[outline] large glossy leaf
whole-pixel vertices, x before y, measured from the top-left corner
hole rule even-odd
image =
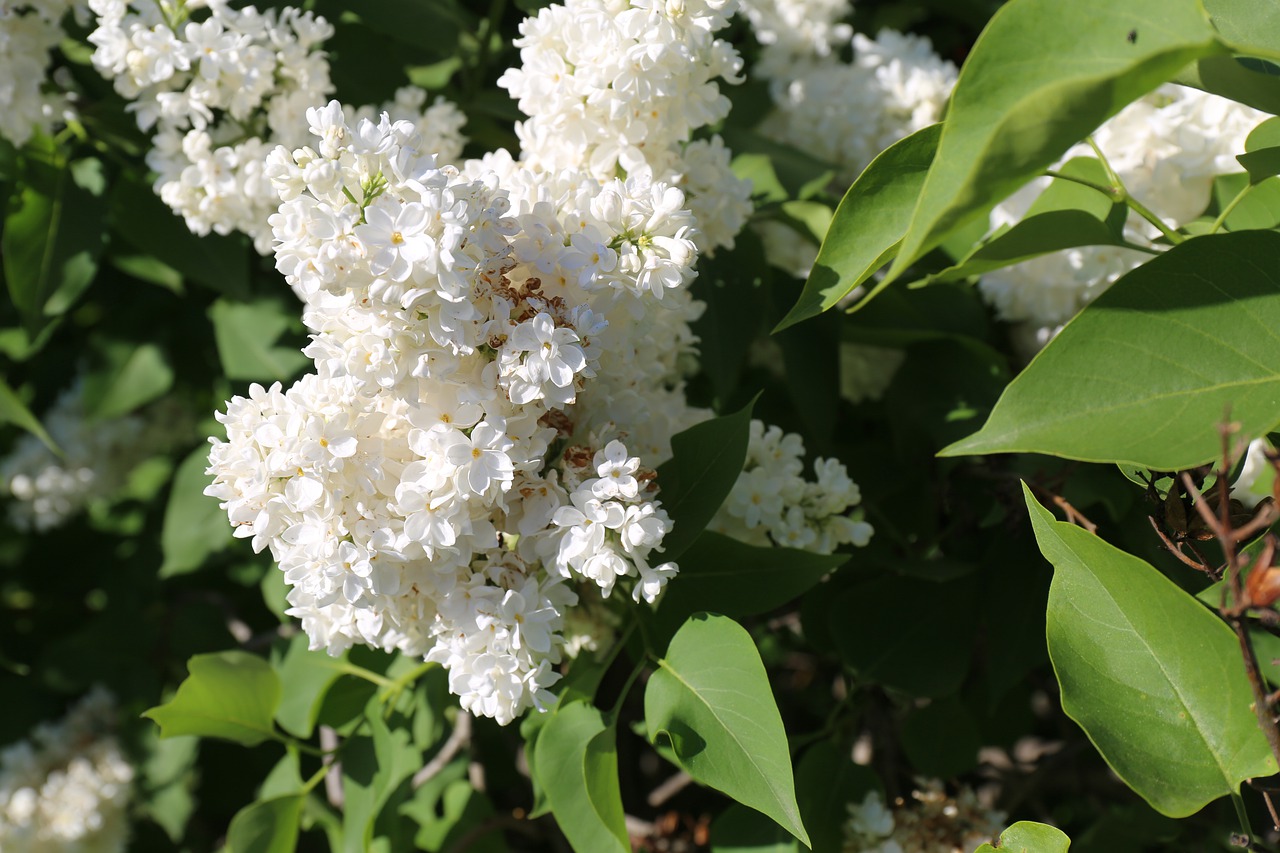
[[[205,473],[208,463],[208,448],[202,445],[190,453],[179,466],[174,476],[161,531],[161,545],[164,561],[159,571],[161,577],[178,575],[197,570],[210,555],[222,550],[234,541],[232,530],[224,511],[220,509],[217,501],[203,494],[204,488],[209,485],[210,479]]]
[[[538,758],[535,767],[541,790],[545,792],[557,822],[576,851],[580,853],[626,852],[630,850],[619,786],[615,727],[606,721],[601,712],[586,702],[573,702],[557,709],[537,736]]]
[[[301,794],[293,794],[253,803],[239,811],[231,822],[227,836],[227,853],[292,853],[296,850],[300,817],[306,796]]]
[[[942,450],[944,456],[1007,452],[1037,452],[1088,461],[1129,463],[1157,470],[1187,469],[1215,458],[1220,452],[1220,440],[1214,427],[1227,409],[1246,435],[1264,434],[1280,422],[1280,294],[1280,271],[1265,260],[1280,256],[1280,233],[1243,232],[1194,238],[1126,275],[1074,319],[1007,388],[981,431]]]
[[[658,483],[663,507],[674,522],[674,529],[664,539],[662,561],[675,561],[695,541],[718,510],[742,471],[747,451],[753,401],[738,412],[699,423],[672,437],[673,457],[658,468]]]
[[[1027,821],[1022,821],[1012,825],[1001,833],[998,847],[994,847],[990,844],[983,844],[975,853],[1066,853],[1070,845],[1070,838],[1059,829],[1048,825]]]
[[[209,313],[223,371],[229,379],[262,381],[289,380],[312,361],[294,345],[276,346],[277,342],[293,323],[293,319],[281,301],[276,299],[262,299],[246,303],[231,302],[222,298],[210,306]]]
[[[1277,84],[1280,70],[1274,63],[1247,57],[1213,56],[1202,59],[1185,68],[1174,77],[1174,82],[1194,87],[1272,114],[1280,113],[1280,88]]]
[[[934,163],[927,176],[901,249],[885,280],[891,280],[953,231],[983,216],[993,205],[1057,160],[1062,153],[1132,101],[1155,88],[1195,59],[1225,52],[1197,0],[1074,0],[1012,0],[996,12],[962,68],[947,114]]]
[[[941,125],[933,125],[904,138],[880,154],[847,191],[835,214],[800,298],[774,331],[779,331],[829,309],[894,257],[903,236],[908,230],[917,198],[934,157],[941,131]]]
[[[343,751],[343,853],[364,853],[369,850],[374,835],[375,823],[388,805],[395,806],[394,799],[409,797],[409,777],[422,766],[421,753],[412,745],[409,727],[401,715],[395,713],[389,721],[383,719],[384,707],[376,696],[365,705],[363,733],[348,740]]]
[[[182,219],[165,206],[148,185],[136,180],[121,180],[110,195],[111,210],[116,214],[112,224],[114,230],[135,246],[181,273],[186,278],[233,297],[243,298],[249,293],[249,247],[242,235],[224,236],[213,234],[199,237],[189,231]]]
[[[346,670],[347,664],[343,658],[330,656],[325,651],[309,649],[309,638],[303,633],[293,637],[284,653],[274,665],[282,686],[282,700],[276,711],[275,718],[282,728],[299,737],[307,738],[311,736],[327,691]],[[268,571],[278,575],[274,568]]]
[[[1209,14],[1214,25],[1233,49],[1246,54],[1252,49],[1258,49],[1265,55],[1275,56],[1280,50],[1280,6],[1268,0],[1203,0],[1204,8]]]
[[[695,780],[722,791],[739,802],[768,815],[806,845],[810,844],[797,807],[786,734],[761,660],[750,635],[733,620],[718,615],[700,614],[691,617],[674,637],[660,666],[647,683],[645,694],[645,717],[651,742],[663,734],[670,742],[677,761]]]
[[[281,692],[279,680],[265,660],[247,652],[229,651],[195,656],[188,661],[189,675],[180,685],[174,698],[167,703],[147,711],[143,714],[160,725],[162,737],[193,735],[231,740],[246,746],[252,746],[276,737],[272,722]]]
[[[105,201],[102,197],[100,166],[88,174],[80,167],[89,160],[77,164],[33,165],[28,174],[29,182],[19,190],[5,220],[0,243],[4,273],[10,296],[22,317],[24,325],[34,336],[47,321],[47,316],[65,312],[96,275],[98,259],[106,243]]]
[[[825,555],[794,549],[752,546],[713,531],[705,531],[682,556],[679,575],[669,586],[660,603],[656,619],[664,635],[669,636],[695,611],[714,609],[732,618],[741,618],[765,612],[784,604],[807,590],[850,558],[846,553]]]
[[[1214,799],[1237,792],[1243,779],[1275,773],[1277,768],[1251,707],[1252,697],[1234,635],[1224,623],[1150,565],[1074,525],[1057,521],[1023,488],[1039,547],[1055,568],[1047,612],[1047,635],[1050,657],[1059,682],[1063,710],[1080,725],[1114,771],[1157,810],[1171,817],[1189,816]]]
[[[97,362],[85,378],[83,399],[87,418],[104,420],[121,417],[165,394],[173,385],[174,373],[163,350],[154,343],[137,344],[129,341],[117,340],[107,342],[97,348]]]
[[[844,840],[843,827],[848,818],[849,804],[862,801],[867,792],[875,790],[883,794],[879,778],[870,767],[854,763],[849,749],[828,741],[822,741],[808,748],[796,766],[796,782],[797,796],[804,822],[810,834],[812,853],[842,853]]]
[[[30,411],[9,385],[0,376],[0,422],[13,424],[33,434],[51,450],[57,453],[61,452],[38,419]]]
[[[1249,134],[1245,145],[1246,153],[1237,156],[1236,158],[1249,174],[1251,183],[1256,184],[1280,173],[1280,118],[1272,118],[1259,125]],[[1280,89],[1280,80],[1276,84]]]

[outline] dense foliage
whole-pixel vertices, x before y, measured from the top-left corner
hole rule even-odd
[[[1280,15],[1265,0],[575,0],[472,6],[453,0],[278,1],[20,0],[0,5],[0,192],[4,197],[0,365],[0,850],[557,850],[876,851],[1280,849],[1276,539],[1280,399]]]

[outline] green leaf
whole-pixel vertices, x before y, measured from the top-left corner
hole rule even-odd
[[[287,649],[275,666],[282,688],[282,699],[274,717],[283,729],[301,738],[310,738],[328,689],[345,673],[347,665],[344,658],[330,656],[325,651],[308,649],[309,639],[305,634],[297,634],[290,641]],[[272,568],[272,575],[281,574]]]
[[[536,766],[539,784],[549,799],[552,813],[574,849],[581,852],[630,851],[619,785],[616,748],[616,730],[613,723],[606,723],[603,713],[585,702],[573,702],[557,709],[538,735],[538,760]]]
[[[1125,276],[1080,313],[1005,390],[982,430],[940,451],[943,457],[1006,452],[1038,452],[1086,461],[1127,463],[1157,470],[1183,470],[1208,462],[1220,454],[1220,440],[1214,427],[1227,408],[1246,436],[1264,434],[1280,422],[1280,336],[1280,273],[1257,260],[1280,255],[1280,233],[1252,231],[1190,239]]]
[[[752,180],[754,196],[763,195],[765,202],[780,202],[789,199],[807,199],[821,191],[831,183],[835,172],[830,164],[819,161],[809,154],[793,147],[764,137],[753,131],[735,127],[725,127],[722,133],[726,146],[735,154],[732,165],[735,176]]]
[[[239,811],[232,820],[227,835],[227,853],[293,853],[296,848],[299,831],[299,821],[306,796],[299,793],[253,803]]]
[[[809,842],[796,801],[791,764],[785,733],[761,659],[749,634],[733,620],[716,614],[694,615],[673,638],[666,655],[649,680],[645,692],[645,714],[650,742],[665,734],[681,767],[697,780],[770,817],[807,846]],[[546,762],[545,749],[540,751],[540,762]]]
[[[849,560],[849,554],[826,555],[795,549],[752,546],[708,529],[682,554],[679,576],[670,584],[659,605],[656,617],[660,635],[669,636],[696,611],[714,609],[731,618],[741,618],[767,612],[791,600],[815,585],[827,574]]]
[[[969,670],[976,622],[971,616],[978,604],[972,580],[965,578],[945,583],[886,574],[843,591],[832,601],[829,627],[842,657],[862,679],[916,696],[941,697],[957,692]],[[904,607],[912,613],[910,621],[903,618]]]
[[[808,748],[798,762],[796,769],[796,783],[797,797],[804,823],[811,836],[813,853],[842,853],[844,840],[843,827],[848,817],[848,804],[861,802],[867,793],[878,790],[883,796],[879,779],[869,767],[855,764],[847,747],[842,748],[831,741],[821,741]]]
[[[1214,56],[1206,58],[1186,67],[1173,78],[1173,82],[1194,87],[1272,114],[1280,113],[1280,88],[1277,84],[1280,68],[1270,62],[1256,59],[1227,56]]]
[[[753,401],[737,412],[699,423],[672,437],[673,457],[656,469],[662,505],[675,524],[672,530],[664,539],[662,561],[675,561],[695,541],[718,510],[742,472],[746,457]]]
[[[107,420],[121,417],[167,393],[173,385],[174,373],[163,350],[155,344],[113,340],[99,346],[97,355],[100,362],[86,375],[83,398],[87,419]]]
[[[1012,825],[1001,833],[998,846],[994,847],[990,844],[984,844],[974,853],[994,853],[998,850],[1007,853],[1066,853],[1070,845],[1070,840],[1066,834],[1052,826],[1028,821],[1022,821]]]
[[[902,139],[877,156],[846,193],[837,209],[800,298],[774,330],[776,332],[828,310],[854,289],[865,282],[896,254],[902,238],[910,226],[914,207],[935,153],[941,133],[941,125],[933,125]],[[878,284],[858,305],[868,302],[881,288]]]
[[[211,479],[204,473],[208,465],[208,447],[201,446],[190,453],[179,466],[174,476],[161,532],[161,547],[165,559],[158,572],[162,578],[188,573],[201,567],[209,556],[226,548],[234,538],[225,512],[219,508],[218,501],[203,494]]]
[[[911,711],[903,721],[900,738],[903,751],[910,762],[915,773],[936,778],[950,778],[958,776],[976,767],[982,738],[974,717],[959,699],[953,696],[932,701],[929,705]]]
[[[927,176],[897,258],[881,285],[893,279],[953,231],[983,216],[993,205],[1057,160],[1061,154],[1127,105],[1167,80],[1193,60],[1225,52],[1197,0],[1131,0],[1122,4],[1106,0],[1013,0],[997,10],[964,64],[950,103],[934,163]]]
[[[1208,223],[1210,227],[1217,214],[1238,195],[1247,189],[1247,193],[1237,202],[1224,221],[1224,229],[1228,231],[1257,230],[1268,230],[1280,225],[1280,177],[1269,177],[1249,187],[1251,179],[1244,173],[1235,173],[1216,177],[1212,185],[1214,216],[1206,216],[1192,222],[1184,230],[1189,234],[1203,234],[1211,230],[1202,223]]]
[[[142,714],[160,725],[162,737],[194,735],[227,739],[245,746],[253,746],[276,737],[272,721],[281,693],[279,680],[266,660],[241,650],[193,656],[188,662],[189,675],[180,685],[174,698],[163,705],[150,709]]]
[[[246,303],[236,303],[221,299],[210,305],[209,313],[223,371],[230,380],[288,381],[312,361],[295,346],[274,346],[283,333],[294,325],[297,308],[291,314],[280,301],[275,299],[261,299]]]
[[[1264,55],[1274,54],[1280,46],[1280,8],[1267,0],[1204,0],[1203,4],[1217,30],[1221,33],[1232,49],[1245,54],[1254,48],[1260,49]]]
[[[39,420],[34,416],[4,379],[0,376],[0,422],[11,423],[33,434],[52,451],[60,456],[62,452],[53,441]]]
[[[765,815],[735,802],[716,818],[710,828],[710,843],[711,853],[801,853],[802,849],[795,837]]]
[[[106,243],[105,202],[92,176],[86,177],[75,164],[59,168],[34,163],[28,171],[29,182],[18,191],[5,222],[0,242],[4,273],[10,295],[23,320],[23,324],[33,336],[45,325],[48,317],[64,313],[92,281],[97,271],[98,259]]]
[[[1055,179],[1035,201],[1021,221],[997,233],[975,247],[956,264],[923,279],[927,283],[960,280],[1014,264],[1033,257],[1069,248],[1091,245],[1122,245],[1127,208],[1094,189],[1069,180]],[[1109,179],[1100,161],[1093,158],[1074,158],[1056,171],[1105,186]]]
[[[1272,118],[1258,125],[1248,136],[1245,145],[1246,153],[1235,157],[1249,174],[1251,184],[1256,184],[1272,176],[1280,175],[1280,118]]]
[[[1047,612],[1047,635],[1050,657],[1060,685],[1063,711],[1082,728],[1117,775],[1156,810],[1171,817],[1186,817],[1220,796],[1236,793],[1243,779],[1275,773],[1278,768],[1251,709],[1252,697],[1232,630],[1150,565],[1074,525],[1058,521],[1037,503],[1024,484],[1024,494],[1039,547],[1055,568]]]
[[[393,715],[391,726],[383,717],[384,706],[376,695],[366,704],[364,718],[370,734],[349,738],[343,753],[343,786],[344,792],[343,835],[346,853],[366,853],[373,838],[375,824],[383,810],[395,797],[408,794],[408,779],[422,766],[421,753],[412,745],[410,731],[400,715]]]
[[[112,228],[130,243],[182,274],[185,278],[232,297],[245,298],[249,292],[249,244],[241,235],[227,236],[212,234],[200,237],[190,232],[181,218],[172,212],[154,193],[148,184],[135,180],[122,180],[114,187],[110,197],[110,206],[113,213]]]

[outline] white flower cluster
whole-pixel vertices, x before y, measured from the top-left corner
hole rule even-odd
[[[921,780],[919,789],[911,793],[912,803],[899,798],[892,809],[887,808],[880,794],[874,791],[868,793],[862,803],[849,803],[849,817],[844,826],[844,853],[969,853],[984,844],[993,842],[1004,825],[1005,815],[982,805],[972,789],[964,787],[956,798],[947,797],[940,782]]]
[[[0,136],[21,147],[37,129],[47,131],[68,106],[64,95],[51,89],[48,83],[49,55],[65,35],[61,23],[62,19],[75,4],[74,0],[6,0],[0,3]]]
[[[1120,111],[1092,135],[1130,194],[1175,228],[1199,216],[1208,205],[1214,176],[1242,171],[1234,155],[1243,152],[1246,135],[1267,116],[1259,111],[1196,89],[1168,84]],[[1035,326],[1054,326],[1064,323],[1121,276],[1150,257],[1140,252],[1106,245],[1065,250],[988,273],[979,282],[980,290],[1004,320],[1026,321]],[[993,228],[1019,221],[1050,179],[1040,179],[996,207],[990,216]],[[1148,246],[1156,233],[1150,224],[1134,215],[1127,224],[1127,240]],[[1064,155],[1063,162],[1077,156],[1093,156],[1093,149],[1081,144]]]
[[[574,403],[600,369],[614,313],[644,318],[646,302],[661,303],[689,282],[696,253],[680,191],[660,184],[568,178],[565,215],[544,184],[543,200],[514,203],[498,174],[477,162],[462,174],[418,150],[412,124],[347,120],[339,103],[307,112],[316,147],[273,151],[266,169],[284,201],[272,220],[278,267],[303,299],[316,371],[288,389],[255,387],[222,415],[229,441],[213,443],[208,494],[221,498],[239,537],[252,537],[255,549],[270,548],[291,587],[288,600],[314,645],[335,653],[357,642],[443,662],[465,708],[507,723],[528,707],[543,705],[562,653],[564,609],[576,601],[575,587],[590,584],[606,596],[625,577],[634,597],[653,602],[675,566],[650,562],[671,524],[647,485],[652,476],[619,440],[586,445]],[[513,186],[534,187],[536,176],[507,162]]]
[[[681,185],[687,192],[688,204],[698,220],[702,250],[731,245],[751,211],[749,184],[736,178],[729,169],[729,154],[720,139],[690,141],[694,130],[723,120],[731,107],[715,80],[737,83],[743,62],[732,46],[714,36],[734,11],[730,0],[635,0],[628,4],[606,0],[573,0],[544,8],[520,25],[521,68],[508,69],[499,80],[530,119],[517,125],[524,161],[537,171],[582,170],[602,182],[621,175]]]
[[[10,497],[8,512],[11,523],[21,530],[47,531],[62,525],[94,499],[108,496],[123,484],[133,467],[165,439],[152,428],[160,426],[136,415],[101,421],[86,420],[83,402],[83,384],[78,381],[71,388],[61,394],[42,419],[43,426],[64,455],[59,457],[32,434],[24,433],[16,442],[10,454],[0,464],[0,486]]]
[[[0,750],[0,850],[28,853],[117,853],[124,850],[129,832],[126,813],[134,771],[109,731],[114,715],[114,699],[100,687],[84,697],[61,722],[39,725],[29,738]]]
[[[146,164],[157,173],[155,191],[195,234],[242,232],[252,237],[260,254],[271,251],[271,232],[267,222],[279,199],[264,172],[265,157],[278,143],[292,148],[305,143],[305,110],[324,101],[333,89],[323,43],[334,34],[332,26],[322,17],[290,7],[262,12],[251,6],[235,9],[222,0],[201,0],[173,7],[148,0],[89,0],[98,25],[88,39],[96,46],[92,62],[131,103],[140,129],[154,133]],[[406,86],[387,107],[395,115],[432,128],[426,138],[450,159],[461,155],[461,113],[438,102],[424,112],[425,91]],[[191,9],[208,6],[208,16],[199,21],[186,20]]]
[[[841,21],[852,13],[851,0],[740,0],[741,9],[763,49],[755,71],[765,77],[774,78],[787,75],[787,68],[796,63],[830,55],[839,44],[848,42],[853,35],[853,27]]]
[[[860,33],[853,36],[854,60],[847,64],[834,55],[800,58],[790,67],[774,69],[770,80],[776,109],[761,125],[761,132],[838,167],[840,181],[847,186],[883,150],[901,138],[938,121],[958,75],[955,65],[938,57],[927,38],[883,29],[873,41]]]
[[[711,528],[751,544],[774,545],[829,554],[842,544],[866,545],[873,532],[871,526],[849,511],[861,501],[860,490],[837,460],[818,458],[814,463],[815,482],[803,478],[803,442],[801,436],[752,420],[746,463],[730,495],[711,524]]]

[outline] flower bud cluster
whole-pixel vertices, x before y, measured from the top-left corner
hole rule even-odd
[[[283,201],[271,219],[278,267],[303,300],[315,371],[288,389],[254,387],[219,415],[229,438],[212,443],[209,494],[221,500],[238,535],[270,550],[291,587],[288,600],[314,645],[336,653],[356,643],[423,656],[444,664],[465,708],[504,722],[545,701],[562,655],[564,613],[577,599],[576,586],[588,582],[607,595],[623,577],[636,595],[652,602],[675,567],[650,560],[670,526],[639,463],[620,440],[586,446],[574,423],[578,398],[597,375],[612,316],[655,301],[687,283],[696,254],[679,191],[657,183],[567,179],[572,219],[550,200],[513,202],[499,174],[475,162],[462,173],[421,152],[412,124],[388,120],[348,122],[339,103],[307,111],[314,147],[273,151],[266,168]],[[551,451],[577,434],[567,454]]]
[[[545,7],[522,23],[516,46],[521,49],[522,67],[508,69],[499,80],[530,119],[517,125],[525,162],[539,171],[582,170],[603,182],[620,174],[682,185],[699,224],[701,250],[730,245],[751,211],[749,184],[734,177],[729,167],[729,153],[720,139],[690,141],[695,130],[722,120],[731,107],[715,81],[739,82],[742,61],[732,46],[714,36],[735,9],[729,0],[633,0],[629,5],[598,0],[573,0]]]
[[[33,853],[114,853],[125,850],[128,833],[126,812],[134,770],[123,755],[114,737],[108,734],[114,715],[114,699],[100,687],[84,697],[61,722],[40,724],[28,739],[0,749],[0,850]]]
[[[910,800],[899,799],[888,809],[878,791],[869,792],[862,802],[848,804],[849,816],[844,826],[844,850],[850,853],[964,853],[994,841],[1004,825],[1005,814],[983,805],[972,789],[964,787],[954,799],[946,794],[941,783],[933,780],[919,780],[920,789],[912,791]]]
[[[333,27],[322,17],[290,7],[260,11],[251,5],[237,9],[220,0],[172,6],[147,0],[89,0],[98,25],[88,39],[96,46],[92,62],[130,103],[140,129],[154,133],[146,164],[157,173],[155,191],[195,234],[242,232],[252,237],[260,254],[271,251],[271,233],[267,220],[279,201],[263,170],[267,153],[278,144],[294,147],[305,142],[305,110],[324,100],[333,90],[323,43],[333,35]],[[461,152],[461,113],[439,103],[424,111],[426,92],[407,86],[389,106],[395,115],[426,125],[440,124],[426,137],[448,158]],[[186,19],[191,10],[207,6],[207,16],[198,21]]]
[[[1268,115],[1223,97],[1169,83],[1131,104],[1101,126],[1092,136],[1129,193],[1172,227],[1181,227],[1203,213],[1209,203],[1213,179],[1218,175],[1242,171],[1234,156],[1243,152],[1247,134]],[[1004,320],[1027,321],[1036,326],[1062,325],[1115,280],[1150,257],[1142,252],[1109,246],[1089,246],[1049,254],[988,273],[978,282],[981,292]],[[992,227],[1012,225],[1021,219],[1050,180],[1046,178],[1032,183],[996,207],[991,214]],[[1126,229],[1126,240],[1149,246],[1157,235],[1150,224],[1133,214]],[[1064,155],[1062,162],[1081,156],[1096,156],[1088,145],[1078,145]]]
[[[752,70],[768,79],[787,75],[787,69],[799,62],[811,61],[817,57],[828,57],[842,43],[846,44],[853,35],[852,26],[841,21],[852,13],[851,0],[740,0],[741,9],[763,49],[758,62]]]
[[[857,513],[849,513],[861,500],[860,488],[848,477],[845,467],[837,460],[818,458],[814,463],[815,481],[805,481],[803,474],[804,443],[799,435],[752,420],[746,463],[728,498],[713,521],[711,527],[746,542],[759,545],[774,545],[829,554],[842,544],[867,545],[873,530]]]
[[[65,35],[61,23],[62,19],[75,4],[70,0],[26,0],[0,4],[0,136],[21,147],[36,130],[48,131],[53,123],[67,108],[65,96],[49,87],[48,71],[50,51],[57,46]]]
[[[78,380],[71,388],[62,393],[42,418],[42,425],[64,455],[58,456],[33,434],[25,433],[19,437],[10,453],[0,464],[0,487],[9,495],[8,514],[10,522],[20,530],[48,531],[65,523],[93,500],[109,496],[122,485],[135,465],[158,447],[168,444],[167,430],[137,415],[105,420],[91,420],[86,417],[83,398],[83,384]]]

